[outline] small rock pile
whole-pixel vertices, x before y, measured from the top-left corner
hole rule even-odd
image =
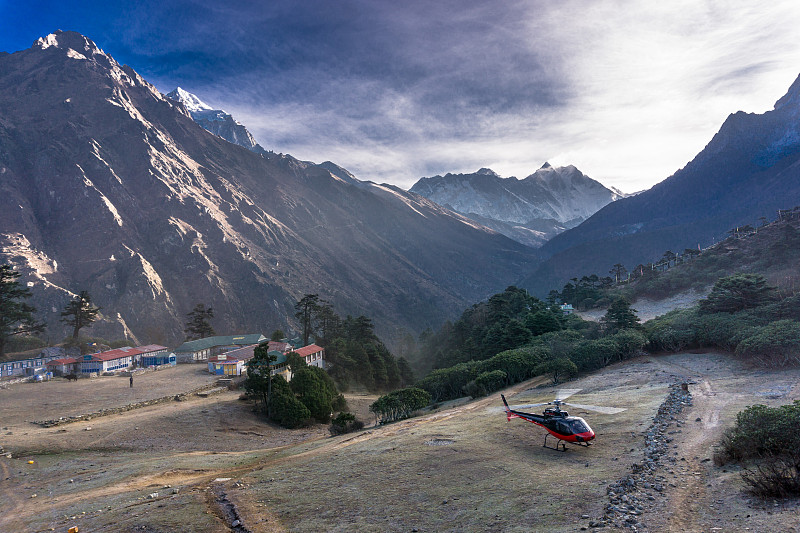
[[[637,463],[633,464],[631,474],[608,486],[607,491],[610,502],[602,519],[589,521],[589,528],[600,528],[608,526],[627,527],[635,530],[646,527],[641,521],[641,516],[645,511],[645,506],[656,499],[654,493],[662,493],[667,479],[656,471],[662,466],[664,461],[674,461],[673,457],[667,457],[668,446],[673,440],[673,435],[681,430],[670,430],[673,425],[680,427],[681,423],[679,416],[684,408],[692,405],[692,397],[687,383],[671,384],[669,394],[660,407],[645,435],[645,447],[644,458],[641,464]]]

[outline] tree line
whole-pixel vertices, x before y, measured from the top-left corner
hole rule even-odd
[[[558,306],[549,304],[529,295],[526,290],[511,286],[504,291],[466,309],[455,322],[446,322],[438,331],[426,330],[420,336],[416,352],[413,357],[416,369],[423,373],[435,369],[446,368],[466,361],[487,359],[503,351],[527,344],[533,337],[548,332],[561,330],[570,319],[564,316]]]
[[[0,358],[4,355],[11,341],[16,338],[33,336],[44,332],[46,328],[45,324],[36,318],[36,308],[26,302],[32,295],[29,288],[18,281],[20,274],[10,264],[1,264],[0,269]],[[92,304],[91,297],[87,291],[81,291],[70,299],[61,313],[61,321],[72,328],[72,335],[70,339],[74,344],[78,341],[80,330],[86,327],[90,327],[96,319],[100,309]]]
[[[343,390],[355,387],[363,387],[371,391],[387,391],[400,388],[412,383],[414,378],[410,363],[403,357],[395,357],[375,333],[372,319],[362,315],[355,317],[348,315],[343,319],[335,312],[331,303],[322,299],[316,294],[306,294],[297,302],[295,309],[300,325],[303,343],[307,345],[313,337],[315,343],[324,348],[330,375]]]
[[[687,248],[681,253],[677,253],[667,250],[659,260],[645,264],[638,264],[629,271],[623,264],[619,263],[614,264],[609,271],[609,276],[601,277],[596,274],[587,275],[571,278],[563,287],[561,291],[551,290],[546,301],[553,303],[558,302],[567,303],[580,310],[586,310],[596,307],[605,307],[611,302],[611,290],[618,286],[641,280],[645,281],[657,277],[659,273],[668,270],[672,267],[692,261],[701,254],[700,250]]]
[[[446,323],[437,333],[427,332],[421,336],[419,357],[432,359],[433,366],[424,378],[418,380],[414,386],[429,393],[434,401],[443,401],[467,395],[478,397],[538,375],[550,375],[556,382],[570,377],[580,371],[589,371],[632,356],[640,351],[647,341],[634,310],[624,298],[615,299],[600,323],[587,322],[574,315],[565,316],[559,306],[541,301],[519,288],[513,286],[466,310],[455,323]]]
[[[770,286],[763,275],[755,273],[740,273],[721,278],[715,283],[709,295],[693,308],[673,311],[650,321],[645,325],[650,349],[656,351],[677,351],[697,347],[714,347],[729,351],[760,364],[772,366],[800,365],[800,295],[795,294],[781,295],[774,287]]]

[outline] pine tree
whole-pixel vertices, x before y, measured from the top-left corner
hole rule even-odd
[[[15,335],[27,335],[44,331],[45,325],[36,321],[33,316],[37,309],[19,300],[30,298],[31,294],[30,290],[19,283],[17,279],[20,275],[9,264],[0,265],[0,357],[4,356],[7,340]]]
[[[701,313],[712,313],[723,312],[732,313],[766,304],[775,298],[775,288],[768,285],[763,275],[750,273],[740,273],[718,279],[707,298],[700,301],[699,308]]]
[[[87,291],[81,291],[79,295],[75,296],[65,307],[61,314],[61,321],[65,323],[73,328],[72,339],[78,339],[80,329],[86,327],[90,327],[95,320],[100,308],[92,305],[91,297]]]
[[[302,331],[303,346],[309,345],[309,340],[313,332],[314,319],[320,308],[320,300],[318,294],[307,294],[295,304],[296,313],[295,317],[299,319]]]
[[[190,318],[186,324],[185,332],[188,340],[193,340],[207,337],[214,336],[215,332],[213,328],[210,324],[209,319],[214,317],[213,308],[204,306],[206,304],[198,303],[192,311],[186,315]]]
[[[632,309],[628,300],[623,297],[618,297],[610,305],[605,316],[600,320],[603,322],[608,333],[612,334],[624,329],[638,328],[640,320],[636,314],[636,310]]]
[[[273,363],[277,360],[276,356],[269,353],[268,343],[262,343],[254,349],[254,356],[247,364],[247,377],[244,386],[248,393],[261,400],[265,414],[270,418],[272,417],[272,369]]]
[[[614,275],[616,283],[620,283],[627,272],[626,268],[622,264],[618,263],[612,266],[612,269],[608,272],[613,275]]]

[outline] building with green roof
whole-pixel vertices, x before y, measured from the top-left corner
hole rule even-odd
[[[261,333],[250,334],[208,337],[186,342],[174,350],[178,363],[186,363],[205,362],[211,357],[235,349],[254,344],[258,344],[268,340]]]

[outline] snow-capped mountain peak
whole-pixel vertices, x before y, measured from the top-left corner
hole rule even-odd
[[[474,173],[477,175],[482,175],[496,177],[500,177],[497,173],[490,169],[483,167],[485,168],[481,168],[476,172]]]
[[[176,89],[166,95],[171,99],[177,101],[183,104],[191,114],[202,111],[209,111],[214,109],[202,101],[195,95],[186,91],[180,87],[177,87]]]
[[[609,203],[623,196],[585,175],[572,165],[557,168],[545,163],[542,167],[524,179],[503,178],[487,168],[483,168],[472,174],[450,174],[421,179],[409,190],[439,204],[490,227],[528,246],[540,246],[543,241],[566,228],[575,226]]]
[[[33,46],[43,50],[51,47],[56,48],[71,49],[79,53],[92,55],[97,54],[104,54],[92,40],[76,32],[59,30],[44,37],[41,37],[34,42]]]
[[[255,139],[245,126],[235,120],[231,115],[220,109],[214,109],[193,94],[179,87],[178,87],[166,95],[170,99],[183,104],[189,112],[194,121],[208,131],[217,135],[234,144],[242,146],[253,152],[263,155],[268,152],[257,143]]]

